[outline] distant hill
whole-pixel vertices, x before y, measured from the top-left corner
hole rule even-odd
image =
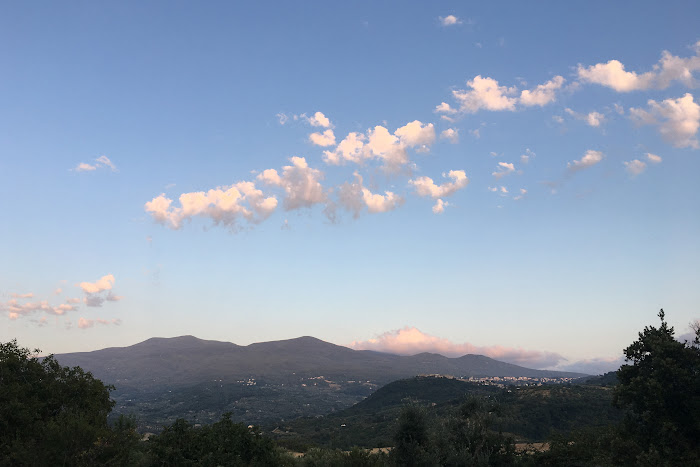
[[[88,352],[55,355],[60,365],[83,367],[105,382],[114,385],[115,413],[136,414],[142,431],[155,431],[181,417],[200,423],[214,423],[224,412],[231,412],[235,421],[259,424],[325,414],[344,409],[365,398],[379,387],[392,381],[424,374],[447,374],[460,377],[525,376],[534,378],[551,377],[581,377],[581,374],[528,369],[477,355],[449,358],[437,354],[423,353],[412,356],[401,356],[370,351],[357,351],[309,337],[240,346],[232,343],[202,340],[189,335],[175,338],[153,338],[128,347],[112,348]]]
[[[541,442],[553,433],[566,433],[574,429],[605,426],[620,421],[622,412],[612,406],[612,392],[607,388],[573,384],[561,384],[518,388],[514,387],[499,388],[492,385],[488,386],[440,377],[416,377],[397,381],[387,384],[362,401],[348,408],[323,417],[301,418],[278,425],[272,433],[281,444],[293,450],[303,450],[313,445],[344,449],[359,446],[369,448],[391,446],[399,415],[404,406],[412,404],[424,407],[432,425],[453,414],[456,408],[469,396],[486,397],[499,403],[502,422],[499,427],[523,442]]]
[[[536,370],[502,362],[480,355],[467,355],[457,358],[450,358],[437,354],[423,353],[412,356],[401,356],[371,351],[354,350],[309,337],[239,346],[232,343],[202,340],[192,336],[171,338],[153,338],[128,347],[110,348],[96,351],[55,355],[62,365],[80,366],[104,381],[117,386],[133,386],[186,385],[215,379],[230,382],[253,377],[281,383],[302,376],[322,376],[336,380],[373,381],[380,385],[399,379],[422,374],[445,374],[466,377],[508,376],[547,377],[579,377],[584,375],[577,373]]]

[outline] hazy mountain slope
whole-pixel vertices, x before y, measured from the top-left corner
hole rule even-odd
[[[382,384],[398,379],[423,374],[451,374],[457,376],[525,376],[534,377],[557,376],[582,376],[578,374],[528,369],[477,355],[467,355],[457,358],[448,358],[437,354],[423,353],[412,356],[400,356],[369,351],[357,351],[309,337],[239,346],[232,343],[201,340],[190,335],[173,338],[153,338],[129,347],[111,348],[88,352],[55,355],[61,364],[72,366],[79,365],[109,383],[121,386],[185,385],[213,380],[229,382],[252,377],[280,383],[299,377],[324,376],[329,379],[371,381]]]

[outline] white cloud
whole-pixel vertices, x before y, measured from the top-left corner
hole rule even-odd
[[[520,156],[521,163],[524,164],[528,164],[530,160],[531,159],[536,157],[536,154],[528,148],[526,148],[525,153]]]
[[[694,102],[693,96],[687,92],[683,97],[675,99],[666,99],[659,103],[654,100],[648,100],[649,110],[637,108],[630,108],[630,117],[638,124],[658,125],[658,130],[664,140],[678,148],[690,147],[696,149],[700,148],[696,135],[700,126],[700,105]]]
[[[577,72],[579,79],[584,82],[602,85],[620,92],[626,92],[651,89],[667,89],[675,80],[692,89],[697,86],[693,73],[700,70],[700,41],[694,45],[695,55],[687,58],[683,58],[673,55],[667,51],[663,51],[660,61],[653,66],[653,70],[638,74],[632,71],[626,71],[624,66],[619,60],[611,60],[606,63],[600,63],[587,67],[579,65]]]
[[[452,91],[453,96],[459,104],[459,108],[455,109],[448,104],[443,102],[435,108],[435,112],[450,115],[460,112],[465,113],[474,113],[480,110],[503,111],[515,111],[518,104],[525,107],[548,105],[556,100],[556,94],[563,86],[565,79],[561,76],[556,76],[551,80],[530,90],[524,90],[519,93],[516,86],[508,87],[499,85],[498,81],[492,78],[478,75],[472,80],[466,82],[468,89]]]
[[[102,277],[93,283],[89,282],[81,282],[79,285],[84,292],[88,294],[92,294],[97,293],[108,290],[111,290],[115,282],[115,278],[111,273]]]
[[[262,191],[255,188],[254,182],[240,182],[230,186],[219,187],[203,192],[182,193],[179,198],[180,207],[172,206],[173,201],[163,194],[144,204],[145,210],[159,223],[176,230],[181,228],[184,221],[197,217],[209,218],[217,225],[221,224],[235,228],[240,217],[251,223],[258,223],[266,219],[277,208],[277,200],[274,196],[265,197]]]
[[[409,180],[409,184],[413,186],[419,196],[430,197],[436,199],[450,196],[459,190],[464,188],[469,184],[469,180],[464,170],[452,170],[446,175],[453,181],[444,183],[440,185],[435,184],[433,180],[426,176],[419,177],[413,180]]]
[[[565,108],[565,112],[577,119],[585,122],[590,126],[595,127],[599,127],[604,121],[606,117],[605,115],[596,111],[591,112],[587,114],[578,113],[569,108]]]
[[[289,119],[289,117],[284,113],[281,112],[275,115],[278,117],[279,124],[282,125],[286,124]]]
[[[566,80],[561,76],[555,76],[553,79],[543,84],[538,85],[532,90],[522,90],[520,98],[520,103],[525,106],[544,106],[556,100],[556,93],[563,85]]]
[[[417,120],[415,120],[397,129],[394,133],[401,141],[405,146],[413,147],[430,146],[435,140],[435,132],[433,123],[425,124]]]
[[[112,162],[106,155],[102,155],[96,159],[97,164],[103,166],[108,167],[113,171],[117,171],[116,167]]]
[[[368,154],[364,150],[366,138],[363,134],[355,132],[350,132],[338,145],[334,151],[324,151],[324,160],[327,164],[334,165],[340,165],[346,162],[352,162],[358,164],[362,164],[367,158]]]
[[[442,139],[446,139],[452,143],[453,144],[455,144],[459,142],[459,130],[451,128],[449,128],[441,132],[440,137]]]
[[[13,320],[17,320],[20,316],[24,316],[38,312],[42,312],[54,315],[63,315],[69,311],[73,311],[77,309],[74,305],[68,304],[60,304],[56,306],[50,304],[47,299],[35,302],[20,302],[20,300],[27,300],[26,294],[22,294],[26,297],[19,298],[13,298],[6,302],[0,302],[0,310],[8,312],[8,317]]]
[[[453,97],[460,103],[460,111],[465,112],[474,113],[481,109],[494,111],[505,110],[514,110],[518,98],[510,97],[518,91],[514,86],[510,88],[499,85],[498,81],[488,77],[484,78],[478,74],[474,79],[467,82],[467,86],[472,89],[468,90],[453,90]]]
[[[380,125],[368,130],[366,135],[361,133],[351,132],[340,142],[334,150],[324,150],[324,161],[331,165],[341,165],[350,162],[362,165],[368,160],[374,159],[382,161],[382,168],[388,173],[396,173],[409,163],[408,148],[415,148],[419,151],[425,151],[436,139],[435,131],[433,123],[425,124],[416,120],[397,129],[393,134],[385,127]]]
[[[378,213],[390,211],[400,206],[404,203],[404,198],[400,197],[389,191],[385,191],[385,195],[374,194],[366,188],[362,188],[362,196],[369,213]]]
[[[567,167],[571,172],[575,172],[581,170],[586,169],[595,165],[599,163],[604,158],[604,154],[602,152],[593,150],[587,150],[583,157],[579,160],[575,160],[568,163]]]
[[[630,72],[626,71],[624,65],[617,60],[611,60],[606,63],[600,63],[586,68],[581,65],[578,66],[577,74],[579,79],[584,82],[602,85],[613,89],[619,92],[628,92],[636,90],[642,90],[651,88],[655,77],[653,72],[647,72],[640,75],[634,72]]]
[[[514,165],[513,163],[499,162],[498,165],[498,170],[493,172],[492,174],[497,180],[515,171]]]
[[[330,121],[322,112],[318,111],[313,116],[309,117],[304,116],[305,120],[311,125],[315,127],[331,128],[332,126]]]
[[[118,171],[116,167],[110,159],[106,155],[102,155],[95,159],[95,163],[93,164],[86,163],[80,162],[73,170],[79,172],[89,172],[97,170],[98,168],[105,167],[109,168],[111,171],[116,172]]]
[[[266,170],[258,176],[258,179],[267,184],[282,187],[285,192],[285,197],[283,203],[285,210],[292,210],[324,203],[327,199],[326,193],[320,182],[323,178],[323,174],[320,170],[309,167],[304,157],[290,157],[292,165],[284,166],[281,177],[274,168]]]
[[[82,282],[78,284],[85,294],[83,301],[84,304],[89,307],[101,307],[105,301],[120,301],[123,297],[112,294],[112,289],[115,282],[115,278],[112,274],[108,274],[93,282]],[[75,299],[68,299],[66,303],[75,303]],[[108,292],[105,294],[102,292]]]
[[[93,171],[97,169],[96,165],[93,165],[80,162],[73,170],[80,172]]]
[[[321,133],[313,133],[309,136],[309,140],[313,143],[312,144],[324,147],[335,145],[336,141],[334,133],[332,129],[328,129]]]
[[[93,327],[97,324],[104,325],[117,325],[117,326],[121,324],[121,320],[117,319],[108,320],[102,319],[87,319],[80,317],[78,321],[78,329],[88,329]]]
[[[646,168],[646,163],[637,159],[630,161],[624,161],[623,163],[628,173],[633,176],[636,176],[642,173]]]
[[[662,158],[660,156],[650,153],[646,153],[646,156],[648,160],[652,163],[657,164],[661,162],[662,162]]]
[[[533,368],[542,368],[554,366],[565,359],[561,355],[551,352],[534,351],[500,346],[476,346],[469,343],[454,343],[446,339],[433,336],[422,332],[414,327],[405,327],[405,328],[387,332],[373,339],[351,342],[350,347],[359,350],[371,350],[402,355],[413,355],[423,352],[437,353],[450,357],[457,357],[469,354],[481,354],[502,361]]]
[[[457,25],[462,24],[462,21],[457,17],[453,15],[449,15],[444,17],[440,16],[439,19],[441,25],[446,27],[449,26]]]
[[[12,293],[11,296],[13,298],[25,299],[32,298],[34,297],[34,294],[30,292],[22,294]]]
[[[520,191],[520,194],[512,198],[516,201],[523,199],[527,193],[527,190],[523,188],[522,188],[518,191]]]
[[[444,208],[450,204],[447,202],[445,202],[441,199],[437,199],[435,204],[432,208],[432,212],[435,214],[441,214],[444,212]]]

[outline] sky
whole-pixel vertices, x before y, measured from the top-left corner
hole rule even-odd
[[[526,366],[598,372],[619,366],[621,352],[646,325],[656,324],[660,307],[680,335],[700,316],[700,33],[696,1],[628,2],[174,2],[35,2],[3,3],[0,16],[0,342],[16,338],[22,346],[60,353],[130,345],[149,338],[186,335],[245,344],[310,335],[339,345],[407,354],[430,350],[448,355],[479,353]]]

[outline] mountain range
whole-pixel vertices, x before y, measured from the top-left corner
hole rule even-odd
[[[182,385],[214,380],[230,382],[251,378],[280,383],[302,377],[324,376],[328,380],[357,381],[371,381],[381,385],[399,379],[424,374],[447,374],[459,377],[516,377],[521,376],[535,378],[579,377],[585,375],[577,373],[530,369],[496,360],[485,356],[469,354],[456,358],[449,358],[435,353],[420,353],[409,357],[364,350],[355,350],[309,337],[259,343],[242,346],[227,342],[204,340],[191,336],[171,338],[152,338],[132,346],[111,348],[88,352],[60,354],[55,356],[62,365],[82,367],[107,383],[117,386],[139,386]]]

